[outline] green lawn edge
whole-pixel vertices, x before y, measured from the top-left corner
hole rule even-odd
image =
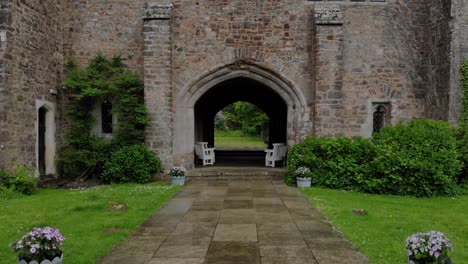
[[[181,188],[165,183],[159,182],[146,184],[129,184],[102,186],[87,189],[77,190],[41,189],[31,196],[25,196],[10,200],[0,200],[0,263],[4,264],[17,263],[16,256],[8,244],[20,239],[23,235],[34,227],[45,226],[51,226],[60,230],[65,235],[66,240],[63,246],[64,256],[64,261],[69,264],[84,264],[94,263],[107,254],[118,244],[128,238],[130,234],[146,220],[169,201]],[[128,209],[121,211],[112,211],[107,206],[113,202],[122,202],[128,204]]]
[[[319,188],[307,188],[302,190],[312,202],[345,237],[351,241],[356,249],[369,257],[372,264],[386,264],[407,263],[405,241],[407,237],[417,232],[425,232],[433,230],[442,231],[454,243],[455,250],[449,253],[453,263],[468,263],[468,195],[453,197],[422,198],[381,195],[376,195]],[[368,213],[363,216],[356,215],[351,210],[364,210]]]

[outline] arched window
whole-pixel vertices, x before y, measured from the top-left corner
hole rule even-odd
[[[374,106],[373,119],[373,132],[378,132],[385,126],[390,123],[390,109],[389,104],[378,104]]]
[[[101,130],[102,134],[112,134],[113,132],[113,119],[112,108],[112,104],[109,100],[105,100],[101,105]]]

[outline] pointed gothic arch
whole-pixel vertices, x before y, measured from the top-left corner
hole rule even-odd
[[[177,163],[189,165],[193,163],[193,153],[196,135],[195,114],[195,106],[208,92],[215,88],[218,88],[227,82],[235,80],[245,80],[256,83],[263,88],[265,96],[275,96],[278,103],[278,97],[284,104],[285,117],[282,125],[285,129],[284,136],[285,143],[291,145],[301,140],[304,136],[312,133],[312,126],[309,116],[309,107],[302,91],[284,78],[278,74],[256,65],[245,63],[237,63],[221,67],[200,76],[198,79],[182,88],[175,100],[174,133],[173,150],[173,160]],[[244,93],[249,91],[239,91]]]

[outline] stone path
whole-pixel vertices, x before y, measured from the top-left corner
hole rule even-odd
[[[121,244],[109,255],[102,260],[101,264],[252,264],[256,263],[269,264],[333,264],[338,263],[355,264],[368,263],[367,258],[353,250],[351,244],[337,233],[318,210],[313,208],[305,196],[295,188],[287,187],[283,182],[256,182],[246,181],[216,182],[198,182],[188,185],[163,208],[143,224],[128,241]]]

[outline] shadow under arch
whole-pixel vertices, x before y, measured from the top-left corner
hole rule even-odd
[[[284,117],[280,125],[284,131],[276,140],[280,140],[290,145],[294,144],[300,140],[300,135],[299,131],[303,125],[304,116],[308,116],[308,106],[304,95],[300,89],[279,75],[257,65],[236,63],[222,67],[208,73],[204,74],[195,81],[182,88],[175,100],[173,155],[175,163],[183,164],[190,167],[193,166],[193,155],[195,141],[203,139],[196,130],[196,117],[195,110],[197,103],[201,100],[206,100],[206,95],[215,89],[220,89],[224,84],[229,83],[235,80],[243,80],[258,84],[266,92],[262,95],[272,98],[272,104],[281,104],[285,107],[277,107],[283,111]],[[249,91],[240,89],[238,93],[245,93],[238,98],[232,98],[221,105],[225,104],[229,101],[237,101],[245,99],[245,95]],[[266,98],[259,104],[263,104],[263,108],[268,107],[268,98]],[[219,92],[210,100],[216,100],[216,96],[222,96],[223,92]],[[253,100],[253,103],[258,105],[259,101]],[[271,109],[275,108],[270,106]]]

